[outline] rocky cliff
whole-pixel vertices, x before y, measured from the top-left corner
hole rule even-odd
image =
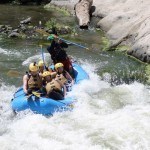
[[[150,62],[150,42],[148,41],[150,38],[150,1],[146,0],[104,0],[106,1],[98,0],[94,0],[94,4],[96,7],[96,9],[93,15],[102,17],[103,18],[99,21],[98,26],[102,28],[106,33],[107,37],[111,40],[111,45],[109,46],[115,46],[121,43],[124,43],[130,46],[130,51],[129,49],[128,54],[132,55],[141,60],[145,62]]]

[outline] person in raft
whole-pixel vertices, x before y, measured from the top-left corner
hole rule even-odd
[[[65,50],[64,49],[64,48],[68,48],[68,44],[59,39],[58,40],[58,36],[54,34],[51,35],[46,39],[51,40],[52,40],[51,44],[52,45],[48,46],[47,50],[50,54],[54,64],[59,63],[57,62],[61,62],[64,66],[64,68],[74,79],[74,70],[72,66],[72,63]]]
[[[44,63],[41,59],[38,63],[39,71],[39,75],[40,73],[41,77],[44,71]]]
[[[42,87],[42,76],[39,75],[39,69],[37,64],[36,63],[35,61],[33,64],[32,62],[29,66],[29,72],[26,72],[26,75],[23,76],[23,89],[26,94],[32,94],[32,92],[37,91],[39,91]]]
[[[66,87],[67,92],[71,91],[72,87],[74,83],[74,81],[72,77],[70,75],[65,69],[64,71],[64,65],[62,63],[59,63],[55,64],[55,71],[57,72],[56,79],[58,79],[61,83],[65,85]]]
[[[63,100],[66,94],[66,88],[59,80],[55,79],[52,78],[52,73],[48,72],[50,71],[46,71],[43,73],[43,77],[45,81],[45,84],[46,96],[55,100]]]
[[[53,71],[49,68],[48,68],[46,64],[44,64],[43,60],[41,60],[38,62],[39,72],[40,76],[42,76],[42,75],[44,71],[44,70],[52,72]]]

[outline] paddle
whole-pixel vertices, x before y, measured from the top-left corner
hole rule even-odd
[[[65,42],[68,42],[76,46],[87,49],[87,50],[90,49],[86,47],[76,43],[66,40],[62,38],[59,37],[57,38]],[[41,34],[48,36],[49,36],[51,35],[42,29],[36,29],[35,31]]]
[[[41,94],[43,93],[39,93],[35,91],[34,93],[33,91],[31,95],[29,95],[29,98],[33,95],[39,98],[41,98]],[[59,102],[57,103],[61,103],[66,105],[66,104],[57,100],[53,99],[52,100]]]
[[[32,96],[34,95],[35,96],[39,98],[40,98],[42,93],[39,93],[35,91],[36,92],[32,92],[32,94],[28,95],[27,96],[27,100]]]
[[[34,95],[35,96],[39,98],[41,98],[41,94],[43,93],[38,93],[38,91],[34,91],[36,92],[31,92],[33,93],[27,96],[27,100],[32,96]],[[57,101],[59,103],[61,103],[67,106],[66,103],[58,101],[59,100],[52,99],[50,100]],[[67,105],[71,108],[75,107],[72,105],[74,104],[72,104]]]
[[[42,93],[34,92],[32,92],[32,94],[39,98],[40,98]]]
[[[44,54],[42,45],[40,45],[41,49],[42,60],[44,65],[44,69],[46,70],[46,67],[44,58]]]

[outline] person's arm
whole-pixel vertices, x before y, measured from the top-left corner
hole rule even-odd
[[[28,79],[27,75],[24,75],[23,80],[23,89],[26,94],[28,93],[28,84],[27,86]]]
[[[66,95],[66,87],[67,86],[63,85],[63,90],[64,98]]]
[[[60,46],[63,48],[68,48],[68,44],[66,42],[60,41]]]
[[[72,85],[74,84],[74,81],[70,74],[67,72],[66,71],[66,76],[67,80],[70,80]]]
[[[61,83],[62,82],[57,79],[55,79],[60,85],[62,89],[63,87],[63,92],[65,98],[66,92],[66,86],[65,85]]]

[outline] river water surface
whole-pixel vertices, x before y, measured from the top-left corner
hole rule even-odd
[[[0,37],[0,97],[0,150],[7,150],[77,150],[75,149],[84,150],[150,150],[150,96],[149,87],[144,84],[145,78],[143,71],[145,66],[121,53],[117,52],[107,52],[101,51],[101,46],[97,49],[97,45],[101,45],[101,41],[102,35],[92,27],[91,27],[89,31],[81,31],[77,29],[78,37],[71,39],[91,48],[91,50],[85,50],[74,46],[70,46],[67,53],[80,63],[82,67],[86,70],[90,77],[89,81],[84,81],[79,85],[75,86],[71,94],[76,96],[78,100],[73,111],[72,112],[56,113],[53,117],[47,118],[41,115],[34,114],[28,111],[20,113],[15,116],[13,115],[10,104],[13,94],[22,84],[22,76],[28,68],[28,66],[31,62],[41,60],[41,52],[38,43],[42,41],[28,39],[24,40],[18,39],[11,39]],[[44,24],[49,19],[53,17],[62,22],[76,26],[74,17],[65,17],[61,14],[53,11],[47,11],[40,7],[32,6],[21,7],[0,5],[0,24],[10,24],[15,27],[17,26],[19,21],[31,16],[33,19],[33,24],[36,25],[40,19]],[[44,54],[47,62],[51,63],[49,55],[46,51],[46,46],[44,46]],[[10,74],[8,73],[13,70],[18,72],[20,74]]]

